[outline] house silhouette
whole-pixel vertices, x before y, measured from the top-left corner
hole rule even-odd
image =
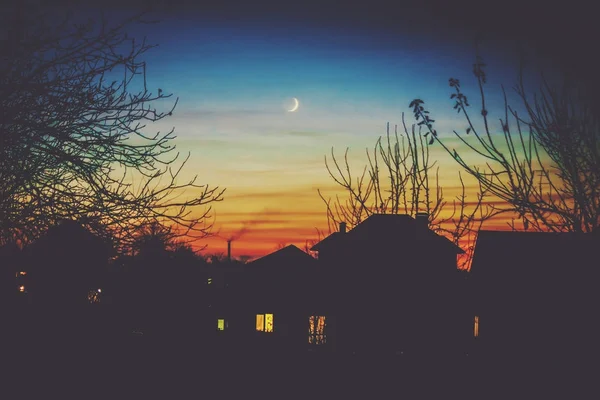
[[[31,277],[33,286],[31,290],[33,296],[42,298],[45,304],[66,307],[67,305],[88,304],[88,292],[102,287],[105,282],[106,269],[111,249],[109,245],[75,221],[63,220],[51,228],[41,237],[30,245],[24,248],[22,261]]]
[[[107,269],[112,247],[75,221],[63,220],[53,226],[39,239],[24,248],[20,256],[20,264],[27,274],[29,288],[27,290],[32,302],[29,332],[43,332],[45,338],[51,341],[63,340],[70,341],[83,339],[89,334],[98,334],[107,324],[99,324],[98,315],[93,309],[101,302],[102,297],[106,295]]]
[[[266,350],[286,348],[293,351],[305,350],[309,344],[307,332],[310,328],[310,317],[318,314],[323,315],[323,304],[318,282],[320,266],[313,257],[293,245],[289,245],[248,264],[245,271],[245,281],[246,315],[253,321],[247,321],[246,326],[253,326],[255,342]]]
[[[221,352],[244,352],[251,343],[250,339],[252,334],[253,322],[246,309],[247,299],[245,293],[246,281],[246,274],[245,265],[236,261],[231,261],[229,257],[225,261],[209,263],[203,266],[204,274],[202,287],[204,288],[201,300],[201,313],[207,317],[200,324],[206,339],[213,343],[211,350]]]
[[[367,354],[395,353],[423,357],[462,349],[461,340],[469,337],[470,321],[468,310],[460,299],[464,297],[464,272],[457,270],[457,255],[464,252],[447,239],[428,229],[428,215],[419,213],[416,218],[406,215],[375,214],[371,216],[348,232],[344,223],[340,224],[340,229],[311,248],[318,253],[320,267],[325,271],[326,291],[325,301],[331,313],[327,317],[335,328],[335,347],[338,351]]]
[[[478,345],[491,358],[509,358],[533,361],[538,365],[570,365],[569,361],[577,360],[574,365],[585,364],[582,360],[588,358],[593,361],[598,354],[597,304],[599,299],[597,286],[600,276],[598,268],[598,249],[600,245],[600,238],[597,234],[534,232],[484,231],[478,233],[471,272],[474,289],[474,311],[479,321]]]
[[[146,337],[172,344],[194,343],[210,351],[251,352],[300,352],[309,349],[347,354],[388,355],[422,358],[462,354],[470,349],[476,332],[475,317],[482,319],[482,334],[475,343],[506,343],[507,328],[521,322],[528,314],[518,310],[528,293],[515,283],[516,268],[508,269],[504,265],[515,265],[515,254],[527,250],[529,255],[518,259],[522,265],[533,265],[547,246],[563,251],[550,254],[545,262],[563,266],[574,260],[569,254],[579,254],[579,265],[583,265],[583,256],[593,248],[578,240],[567,240],[568,236],[555,243],[552,236],[483,231],[479,236],[471,274],[457,269],[457,256],[464,252],[449,240],[428,228],[428,215],[386,215],[375,214],[348,231],[342,222],[340,229],[313,246],[317,259],[292,244],[247,264],[229,261],[214,264],[184,259],[178,264],[173,254],[127,257],[111,267],[121,272],[108,279],[106,273],[110,248],[100,239],[74,221],[65,221],[48,230],[47,234],[23,251],[19,263],[27,272],[28,286],[40,315],[38,323],[70,329],[84,320],[80,315],[91,313],[89,293],[106,285],[120,287],[113,323],[126,328],[128,333],[140,327]],[[510,288],[521,297],[508,298],[498,287]],[[523,283],[540,278],[537,272],[529,276],[522,272]],[[543,278],[558,280],[563,267]],[[561,287],[572,295],[584,296],[574,287]]]
[[[0,247],[0,301],[1,307],[8,305],[12,307],[25,301],[26,293],[28,286],[26,273],[19,264],[20,248],[12,242]],[[23,287],[22,291],[18,288]]]

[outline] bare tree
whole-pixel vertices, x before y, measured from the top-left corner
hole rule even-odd
[[[496,207],[496,212],[510,212],[522,221],[524,230],[590,232],[598,227],[600,215],[600,124],[598,110],[594,106],[594,99],[586,92],[583,84],[565,74],[560,84],[552,83],[540,72],[541,86],[537,92],[532,92],[525,87],[523,63],[520,70],[518,81],[514,88],[525,115],[519,115],[516,107],[510,105],[503,86],[504,105],[503,116],[499,118],[500,129],[494,129],[487,105],[484,87],[486,83],[485,65],[481,57],[477,55],[473,71],[479,87],[481,124],[477,124],[470,112],[467,96],[462,92],[459,79],[450,79],[451,99],[455,100],[454,108],[465,117],[467,127],[464,133],[454,130],[454,134],[469,150],[480,156],[484,167],[468,164],[455,149],[451,149],[437,133],[421,99],[415,99],[410,105],[420,125],[427,127],[431,139],[436,141],[471,175],[492,195],[500,199],[504,204]],[[515,229],[514,221],[511,226]]]
[[[156,110],[156,103],[163,104],[171,95],[158,88],[151,90],[147,84],[147,64],[140,58],[154,46],[128,36],[127,29],[138,23],[146,23],[142,14],[112,24],[102,16],[79,23],[76,14],[65,14],[61,21],[50,10],[29,9],[23,4],[3,13],[0,18],[8,39],[0,67],[0,241],[18,240],[31,241],[60,219],[77,219],[99,234],[116,239],[117,248],[130,248],[136,227],[155,221],[172,224],[177,235],[203,237],[210,233],[211,203],[222,200],[223,189],[196,183],[196,177],[181,182],[180,174],[190,154],[180,162],[173,141],[176,137],[172,130],[166,133],[148,133],[147,123],[162,120],[173,113],[177,100],[163,111]]]
[[[312,239],[306,239],[303,247],[302,250],[309,255],[314,258],[317,258],[317,254],[316,252],[311,250],[313,246],[314,246],[319,242],[326,236],[321,229],[315,227],[316,233],[316,237]]]
[[[163,225],[155,221],[149,223],[137,226],[134,233],[134,239],[131,247],[133,251],[134,255],[149,253],[151,255],[158,253],[165,253],[170,251],[174,251],[178,248],[182,248],[185,246],[182,243],[176,240],[176,235],[171,227],[166,225]]]
[[[429,228],[446,236],[459,246],[466,246],[467,252],[471,246],[473,235],[485,220],[491,217],[490,211],[483,203],[485,192],[481,187],[479,192],[474,194],[475,199],[468,205],[465,183],[459,173],[462,192],[452,202],[452,210],[450,214],[441,212],[449,205],[443,196],[443,189],[439,181],[439,167],[430,159],[429,148],[431,144],[422,133],[421,128],[413,124],[409,129],[402,114],[403,134],[399,134],[397,125],[392,134],[388,123],[385,138],[379,137],[372,151],[366,150],[368,162],[359,176],[353,176],[348,160],[348,148],[345,153],[343,165],[338,161],[332,148],[331,156],[332,166],[325,156],[326,167],[330,176],[346,195],[343,199],[338,196],[333,200],[324,196],[322,192],[318,191],[321,198],[326,203],[329,231],[334,231],[340,222],[346,222],[351,229],[373,214],[405,214],[413,216],[420,212],[426,212],[429,217]],[[471,257],[467,257],[461,263],[460,267],[466,267]]]

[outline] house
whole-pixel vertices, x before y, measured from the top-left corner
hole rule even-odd
[[[14,243],[10,243],[0,247],[0,303],[3,305],[10,305],[11,307],[27,301],[27,290],[29,285],[27,283],[27,272],[22,269],[19,264],[19,257],[21,252],[18,246]]]
[[[113,263],[111,268],[122,326],[129,334],[144,335],[144,340],[177,343],[186,341],[197,343],[205,342],[209,325],[209,308],[206,263],[189,248],[179,247],[173,250],[166,247],[163,241],[153,242],[151,237],[133,256],[122,255]],[[209,326],[214,330],[214,324]]]
[[[111,250],[108,244],[75,221],[65,220],[48,229],[47,233],[24,249],[22,263],[25,270],[30,276],[32,287],[30,292],[38,302],[49,304],[60,303],[64,306],[90,303],[101,296],[102,286],[106,279],[106,270]]]
[[[343,352],[366,353],[391,353],[421,355],[460,348],[459,341],[469,334],[470,324],[464,302],[464,273],[457,269],[457,255],[464,252],[447,239],[429,230],[427,214],[418,214],[416,218],[406,215],[372,215],[348,232],[344,223],[340,223],[340,229],[315,245],[311,250],[318,252],[319,265],[326,273],[328,320],[335,328],[335,348]]]
[[[107,293],[107,268],[112,249],[108,244],[75,221],[65,220],[48,229],[45,235],[23,249],[20,260],[20,265],[27,274],[28,283],[27,292],[31,296],[32,314],[31,320],[36,326],[31,326],[30,331],[44,331],[46,337],[63,337],[67,341],[69,336],[81,336],[76,332],[99,333],[107,324],[98,323],[101,311],[99,307]]]
[[[245,280],[246,273],[244,264],[236,261],[230,261],[229,256],[225,261],[206,264],[203,269],[204,273],[203,282],[204,288],[200,313],[207,317],[201,321],[201,334],[210,343],[224,346],[224,348],[238,346],[243,346],[252,327],[250,323],[245,324],[244,313],[247,300],[244,296]]]
[[[597,307],[599,299],[597,286],[600,276],[598,253],[600,238],[597,234],[499,231],[479,231],[471,271],[472,278],[476,291],[474,295],[476,310],[478,340],[482,350],[493,356],[514,356],[524,360],[559,360],[565,357],[583,357],[592,353],[592,349],[597,350],[598,326]]]
[[[289,350],[304,350],[318,338],[318,343],[324,343],[323,321],[321,317],[320,333],[317,325],[324,306],[320,294],[320,266],[313,257],[293,245],[289,245],[254,261],[246,265],[244,280],[244,327],[251,330],[254,337],[253,344],[267,348],[285,348]],[[316,319],[317,324],[310,325]]]

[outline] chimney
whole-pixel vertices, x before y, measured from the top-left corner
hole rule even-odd
[[[339,232],[342,233],[346,233],[346,223],[344,222],[340,222],[339,227]]]
[[[231,240],[228,240],[227,243],[227,258],[228,262],[231,262]]]
[[[415,217],[416,224],[417,228],[421,231],[425,231],[428,227],[429,221],[429,217],[428,213],[422,212],[418,212]]]

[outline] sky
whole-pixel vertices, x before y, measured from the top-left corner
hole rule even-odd
[[[513,20],[509,31],[472,7],[466,12],[452,9],[442,3],[424,2],[419,6],[403,6],[397,13],[381,8],[364,9],[335,5],[326,1],[277,8],[268,2],[240,3],[226,2],[208,7],[188,6],[174,2],[155,2],[151,14],[159,23],[135,28],[133,33],[158,46],[144,54],[151,91],[160,88],[180,99],[173,116],[148,127],[150,131],[175,129],[177,150],[191,155],[182,178],[198,175],[198,183],[226,188],[223,201],[213,205],[215,237],[200,242],[209,253],[226,252],[226,238],[245,230],[232,245],[232,255],[257,257],[269,253],[282,244],[295,244],[303,248],[305,241],[317,239],[317,228],[327,233],[326,207],[316,191],[321,189],[327,197],[340,192],[326,171],[324,159],[333,150],[340,158],[348,147],[351,164],[357,172],[367,163],[365,148],[372,148],[378,137],[386,134],[386,124],[401,124],[403,112],[408,125],[414,122],[409,105],[412,99],[422,98],[436,121],[436,128],[451,147],[460,145],[452,137],[452,130],[464,130],[467,124],[453,109],[448,78],[461,78],[462,87],[476,106],[478,94],[471,71],[475,53],[474,40],[479,37],[481,52],[488,65],[489,109],[502,115],[501,83],[510,90],[517,76],[515,38],[528,38],[529,49],[550,55],[540,43],[538,29],[524,23],[526,15]],[[431,155],[440,168],[440,181],[449,200],[456,194],[459,167],[439,146],[433,145]],[[506,228],[506,221],[491,222],[487,229]],[[495,15],[501,19],[511,14],[508,9]],[[135,10],[139,5],[132,1],[126,11]],[[296,111],[289,112],[296,98],[299,104]]]

